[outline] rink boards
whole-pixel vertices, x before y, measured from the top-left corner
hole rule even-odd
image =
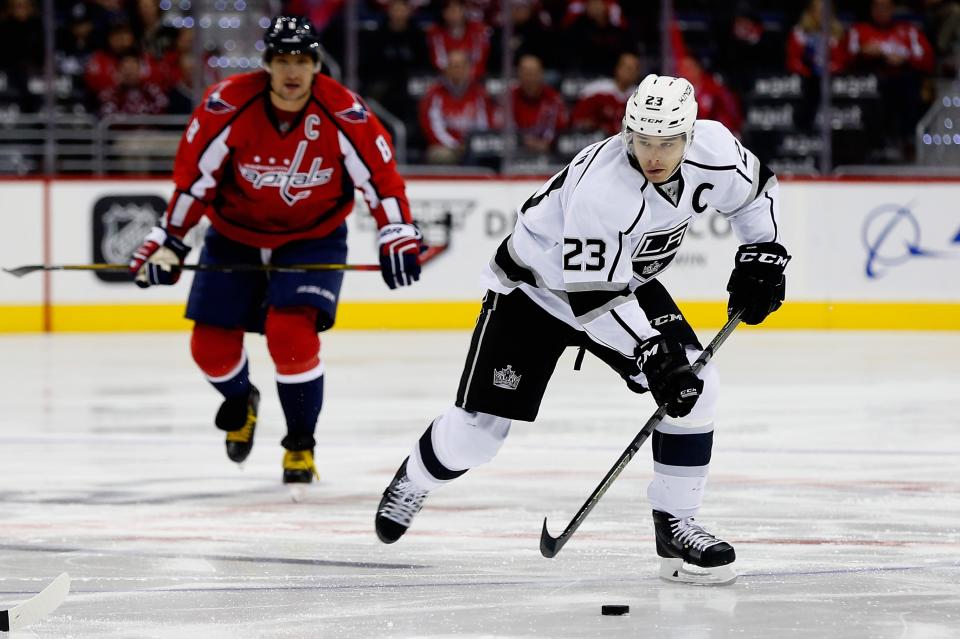
[[[782,180],[780,231],[793,257],[787,272],[787,304],[764,325],[777,328],[909,329],[960,330],[960,180],[857,179]],[[447,249],[425,267],[422,280],[414,287],[390,292],[376,273],[347,273],[338,324],[342,328],[464,328],[472,325],[480,305],[479,271],[514,224],[516,207],[541,185],[541,179],[414,179],[407,182],[412,209],[432,244],[449,244]],[[124,261],[162,212],[173,187],[167,179],[72,179],[0,181],[4,233],[0,237],[0,266],[8,268],[29,264],[77,264]],[[0,332],[182,330],[189,326],[181,316],[191,277],[187,274],[176,287],[135,288],[125,277],[72,272],[0,278]],[[710,210],[692,222],[680,253],[662,277],[692,323],[699,327],[719,326],[724,319],[726,283],[738,242],[727,222]],[[376,228],[362,204],[350,220],[350,263],[367,263],[376,261]]]

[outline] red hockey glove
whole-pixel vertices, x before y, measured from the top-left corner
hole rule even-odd
[[[419,279],[421,269],[419,261],[419,255],[424,249],[422,242],[423,236],[417,227],[412,224],[388,224],[380,228],[379,235],[379,258],[382,276],[389,288],[393,289],[399,286],[410,285]]]
[[[167,234],[165,230],[159,227],[154,227],[146,237],[140,247],[133,252],[129,266],[129,271],[133,276],[138,287],[146,288],[152,285],[171,285],[177,282],[181,274],[180,268],[190,251],[190,247],[177,237]]]

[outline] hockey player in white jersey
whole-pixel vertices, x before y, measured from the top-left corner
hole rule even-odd
[[[734,547],[703,528],[695,519],[700,506],[710,463],[719,378],[712,362],[695,375],[690,366],[703,347],[658,277],[671,264],[694,217],[716,210],[728,220],[741,240],[728,286],[728,312],[741,309],[743,322],[756,325],[781,306],[785,289],[784,270],[789,258],[777,230],[778,190],[776,177],[719,122],[696,119],[697,106],[692,85],[683,78],[648,75],[628,102],[621,133],[586,148],[521,206],[514,232],[501,244],[482,276],[488,290],[472,337],[455,404],[433,420],[385,490],[376,515],[376,533],[384,543],[394,543],[406,532],[428,493],[496,456],[514,420],[533,421],[559,356],[569,345],[585,348],[620,373],[634,392],[649,392],[668,414],[653,432],[654,477],[648,487],[662,578],[710,585],[734,581]]]

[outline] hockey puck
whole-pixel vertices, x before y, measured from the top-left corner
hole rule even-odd
[[[601,614],[605,616],[618,616],[625,615],[629,613],[629,605],[602,605],[601,610]]]

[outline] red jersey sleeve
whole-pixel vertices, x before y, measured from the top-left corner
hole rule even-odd
[[[344,165],[356,188],[361,191],[373,217],[379,227],[393,223],[411,223],[412,219],[403,180],[398,171],[394,150],[390,136],[378,119],[360,97],[325,76],[318,76],[314,96],[321,96],[331,112],[338,131],[338,140]]]
[[[804,59],[804,55],[806,45],[804,33],[796,26],[791,32],[787,45],[786,56],[786,67],[789,72],[808,77],[812,74]]]
[[[254,74],[246,74],[236,76],[210,87],[193,113],[182,137],[175,157],[173,174],[175,190],[162,221],[162,226],[170,233],[182,238],[191,228],[197,224],[214,198],[231,152],[230,140],[231,126],[236,116],[254,100],[262,99],[263,79]]]

